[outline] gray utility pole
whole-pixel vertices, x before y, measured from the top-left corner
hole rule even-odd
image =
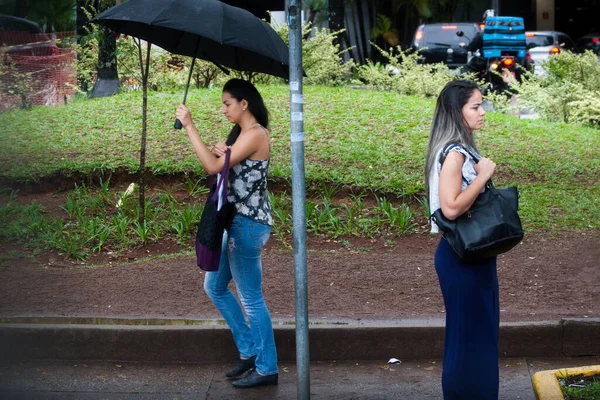
[[[293,234],[294,246],[295,298],[297,380],[298,400],[310,400],[310,372],[308,321],[308,305],[306,239],[305,177],[304,154],[303,97],[302,40],[301,0],[290,0],[288,10],[290,78],[290,115],[292,163]]]

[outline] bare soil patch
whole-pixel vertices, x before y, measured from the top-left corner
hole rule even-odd
[[[219,314],[203,291],[203,272],[196,266],[191,244],[183,247],[172,240],[167,239],[117,253],[108,251],[91,256],[83,263],[68,259],[54,251],[34,252],[24,244],[0,242],[0,317],[37,316],[168,318],[219,318]],[[367,320],[396,320],[404,318],[431,317],[444,318],[444,308],[433,260],[439,237],[427,234],[427,225],[422,225],[419,233],[404,237],[348,238],[335,240],[309,235],[307,241],[309,314],[312,321]],[[498,259],[501,314],[502,321],[557,320],[563,318],[600,317],[600,267],[600,232],[562,233],[552,236],[527,232],[522,243]],[[264,294],[274,320],[294,320],[294,261],[291,236],[283,243],[273,236],[263,254]],[[64,191],[73,184],[57,178],[53,182],[19,186],[19,201],[25,203],[35,201],[53,213],[63,215]],[[157,178],[152,184],[154,188],[178,183]],[[128,179],[117,179],[119,185],[126,187]]]
[[[90,259],[84,264],[67,259],[54,252],[28,253],[26,246],[0,242],[0,254],[20,254],[20,256],[6,257],[0,262],[0,316],[75,316],[159,318],[219,318],[219,314],[203,292],[203,272],[195,266],[194,254],[162,257],[157,256],[181,252],[182,247],[171,241],[166,240],[118,254],[103,254]],[[433,264],[433,256],[439,238],[425,234],[415,234],[407,237],[370,239],[354,238],[338,241],[308,237],[307,248],[309,311],[310,319],[321,321],[356,320],[393,320],[422,317],[444,317],[442,298]],[[526,233],[526,239],[512,251],[499,257],[498,264],[502,321],[554,320],[576,317],[600,317],[599,283],[600,237],[598,233],[565,233],[554,237]],[[294,270],[293,251],[272,238],[265,251],[263,259],[264,293],[274,320],[294,320]]]

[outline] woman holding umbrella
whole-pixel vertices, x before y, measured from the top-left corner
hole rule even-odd
[[[262,294],[262,269],[261,258],[262,250],[269,238],[272,222],[271,209],[267,193],[267,177],[270,155],[270,141],[268,128],[268,111],[259,92],[250,82],[239,79],[231,79],[224,86],[222,96],[222,112],[234,126],[225,143],[217,143],[212,151],[206,146],[192,120],[189,109],[183,103],[176,109],[176,115],[187,132],[191,143],[205,171],[210,175],[220,172],[224,164],[225,152],[231,149],[228,202],[235,203],[237,211],[231,226],[224,234],[224,243],[218,271],[205,273],[204,289],[222,315],[232,332],[240,357],[233,369],[226,374],[229,379],[242,378],[233,382],[233,387],[244,388],[278,384],[277,356],[271,319]],[[232,278],[235,283],[240,300],[249,321],[248,326],[241,308],[228,286]]]

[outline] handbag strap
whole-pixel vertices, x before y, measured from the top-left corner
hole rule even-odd
[[[216,189],[213,194],[212,199],[213,201],[217,201],[220,192],[222,187],[223,198],[221,198],[226,199],[228,195],[229,168],[231,151],[228,147],[225,153],[225,161],[222,169],[220,173],[221,179],[217,179],[217,185]]]
[[[468,147],[464,146],[457,142],[450,142],[444,147],[440,155],[440,164],[442,165],[450,149],[451,148],[457,146],[461,148],[467,152],[473,160],[477,163],[482,159],[473,153]],[[488,189],[494,190],[495,188],[493,184],[491,177],[486,184],[485,188]]]
[[[467,152],[471,157],[477,164],[479,162],[481,158],[473,153],[469,148],[457,142],[451,142],[445,145],[440,155],[440,164],[444,165],[443,164],[443,163],[451,147],[453,147],[457,146],[461,148]]]

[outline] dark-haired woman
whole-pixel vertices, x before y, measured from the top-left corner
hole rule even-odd
[[[211,176],[220,172],[224,164],[224,155],[227,149],[231,149],[228,201],[236,204],[237,212],[231,226],[224,234],[221,259],[218,271],[205,273],[204,289],[222,315],[232,332],[234,340],[239,352],[239,358],[234,368],[225,375],[234,380],[233,387],[244,388],[278,384],[277,356],[271,318],[262,294],[262,267],[261,258],[262,250],[269,238],[272,221],[271,210],[267,193],[267,177],[270,155],[270,141],[268,128],[268,112],[258,91],[250,82],[234,78],[224,85],[222,96],[222,113],[234,125],[225,143],[217,143],[211,151],[203,141],[191,118],[189,109],[183,104],[177,108],[176,115],[187,132],[191,143],[205,171]],[[249,322],[247,323],[241,308],[228,286],[232,278],[235,283],[238,295]]]
[[[499,304],[496,256],[473,263],[464,263],[453,251],[446,239],[442,236],[435,254],[435,266],[443,296],[446,310],[446,322],[442,382],[444,400],[497,400],[499,385],[498,347],[499,317]],[[447,84],[438,97],[430,134],[425,173],[431,214],[440,208],[446,218],[453,220],[467,211],[495,172],[495,165],[489,158],[481,158],[477,163],[471,155],[480,158],[473,135],[483,124],[485,112],[482,106],[482,96],[476,84],[466,80],[456,80]],[[437,233],[439,229],[432,220],[432,233]]]

